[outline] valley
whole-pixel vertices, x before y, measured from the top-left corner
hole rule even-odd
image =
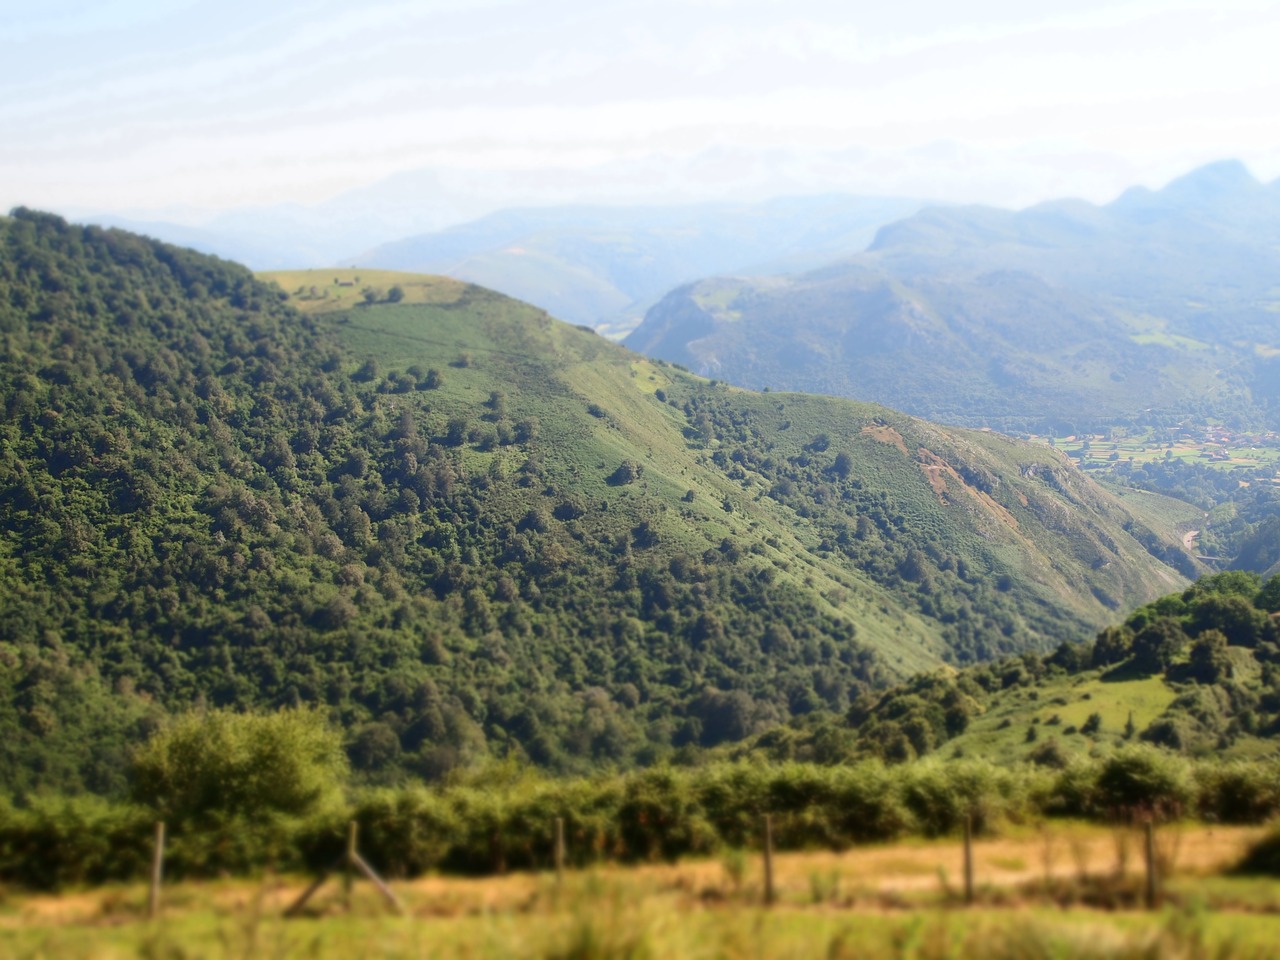
[[[1280,958],[1280,135],[1275,115],[1280,0],[1026,4],[292,2],[241,4],[59,1],[0,10],[0,193],[0,960],[324,960],[337,957],[550,960],[1210,960]]]
[[[1274,593],[1280,558],[1276,473],[1280,452],[1263,391],[1234,381],[1196,415],[1176,419],[1169,408],[1083,430],[1090,416],[1020,419],[1022,440],[985,428],[941,425],[873,402],[738,384],[634,351],[537,307],[452,277],[359,267],[261,273],[144,238],[21,209],[0,222],[1,579],[7,600],[0,623],[0,766],[13,798],[0,813],[0,874],[32,886],[128,878],[148,817],[166,817],[180,839],[173,869],[194,876],[251,869],[264,849],[295,870],[329,847],[345,816],[365,823],[371,854],[399,876],[435,869],[499,872],[539,857],[536,818],[554,809],[620,860],[698,855],[748,841],[745,818],[776,811],[783,849],[950,833],[977,809],[1007,825],[1037,817],[1105,819],[1117,802],[1242,823],[1259,822],[1280,796],[1269,768],[1280,723]],[[245,764],[282,735],[318,763],[324,789],[270,813],[157,784],[173,772],[157,752],[181,729]],[[760,301],[710,280],[691,301],[743,332]],[[949,341],[922,300],[904,349],[920,364]],[[34,875],[20,852],[46,829],[58,832],[65,859]],[[913,281],[859,277],[856,303],[906,297]],[[1017,276],[993,281],[1017,303],[1051,303],[1057,294]],[[947,379],[927,364],[886,375],[923,396]],[[1106,308],[1080,328],[1103,338],[1083,353],[1063,348],[1077,380],[1089,350],[1105,351]],[[1109,404],[1157,382],[1111,377],[1093,401]],[[1129,340],[1135,351],[1192,349],[1173,335]],[[387,841],[406,823],[426,832],[410,845]],[[192,768],[178,783],[237,782]],[[764,301],[795,285],[752,282]],[[85,853],[90,835],[114,853],[103,860]],[[856,825],[836,807],[863,803]],[[255,840],[229,847],[228,828]]]

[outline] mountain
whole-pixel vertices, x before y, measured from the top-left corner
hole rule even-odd
[[[1053,451],[982,432],[943,429],[881,407],[824,397],[744,392],[650,360],[520,302],[453,279],[340,271],[297,272],[266,283],[239,266],[115,230],[73,226],[52,216],[19,209],[0,224],[0,774],[11,789],[120,789],[127,750],[170,713],[205,704],[238,708],[321,704],[344,729],[353,763],[370,780],[439,775],[490,753],[520,755],[557,771],[640,763],[742,737],[794,714],[845,710],[852,696],[921,670],[1083,637],[1121,611],[1176,587],[1193,565],[1169,530],[1142,520]]]
[[[749,386],[819,391],[881,402],[944,422],[1040,432],[1192,415],[1275,422],[1280,398],[1280,295],[1273,280],[1280,269],[1280,185],[1263,186],[1234,161],[1204,167],[1157,191],[1131,190],[1106,207],[1065,200],[1014,212],[978,207],[930,208],[882,228],[866,252],[797,277],[711,278],[674,290],[658,303],[625,342],[632,348]]]
[[[504,211],[464,225],[387,244],[343,262],[364,267],[449,274],[539,305],[560,318],[624,334],[637,324],[648,306],[677,284],[722,271],[796,270],[816,266],[835,256],[864,249],[881,225],[919,209],[919,202],[905,199],[826,196],[781,199],[753,204],[724,203],[667,207],[560,207]]]

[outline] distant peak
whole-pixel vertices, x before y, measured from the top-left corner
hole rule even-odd
[[[1162,195],[1191,199],[1213,199],[1232,194],[1255,191],[1262,186],[1239,159],[1227,159],[1202,166],[1174,180],[1161,191]]]
[[[1266,189],[1239,159],[1228,159],[1211,163],[1195,169],[1175,179],[1159,190],[1150,190],[1144,187],[1134,187],[1127,190],[1111,205],[1112,209],[1135,211],[1165,211],[1231,207],[1241,204],[1250,204]]]

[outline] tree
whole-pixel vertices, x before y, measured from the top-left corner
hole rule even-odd
[[[1145,627],[1134,637],[1132,650],[1134,666],[1140,671],[1151,674],[1162,672],[1184,648],[1188,638],[1174,618],[1162,617]]]
[[[1109,666],[1126,660],[1131,653],[1133,638],[1131,632],[1124,626],[1106,628],[1098,634],[1091,654],[1091,665],[1095,667]]]
[[[172,823],[188,823],[234,816],[257,822],[278,816],[303,817],[338,799],[349,770],[340,734],[328,725],[322,713],[309,709],[294,709],[268,714],[215,710],[184,714],[163,728],[136,753],[132,766],[134,799],[152,806]]]
[[[1227,638],[1221,631],[1211,629],[1203,631],[1190,648],[1189,667],[1191,676],[1203,685],[1216,683],[1230,676],[1232,668],[1230,658],[1227,651]]]
[[[1250,601],[1239,595],[1229,596],[1211,595],[1197,603],[1192,619],[1192,629],[1197,634],[1212,630],[1218,630],[1224,634],[1228,643],[1238,646],[1255,647],[1267,616],[1254,607]]]
[[[404,290],[398,285],[393,285],[388,292],[387,297],[388,302],[393,303],[399,303],[405,298]]]
[[[1254,605],[1261,610],[1271,613],[1280,612],[1280,574],[1276,574],[1269,579],[1255,598]]]

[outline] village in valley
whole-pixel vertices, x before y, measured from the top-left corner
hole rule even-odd
[[[1280,472],[1280,433],[1273,431],[1239,430],[1220,424],[1199,424],[1185,423],[1172,428],[1111,428],[1100,434],[1074,434],[1058,437],[1030,435],[1026,439],[1047,444],[1065,454],[1085,470],[1107,469],[1123,462],[1138,465],[1154,461],[1175,459],[1222,469],[1237,469],[1253,471],[1272,465]],[[1272,480],[1280,483],[1280,474]]]

